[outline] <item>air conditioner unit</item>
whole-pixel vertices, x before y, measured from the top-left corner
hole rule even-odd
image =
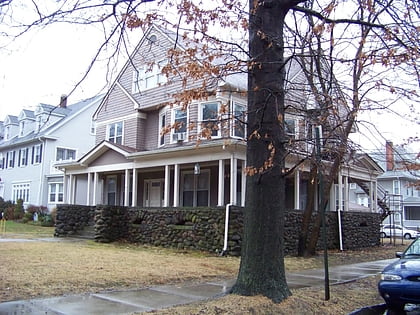
[[[180,133],[174,133],[172,136],[172,140],[174,141],[181,142],[179,141],[184,141],[186,138],[186,133],[184,132]]]

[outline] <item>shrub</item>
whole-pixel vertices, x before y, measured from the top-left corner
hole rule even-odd
[[[25,211],[24,213],[23,201],[22,199],[18,199],[16,203],[14,208],[13,219],[15,220],[22,219],[24,215]]]

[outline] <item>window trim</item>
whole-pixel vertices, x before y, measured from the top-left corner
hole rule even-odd
[[[57,146],[55,149],[55,160],[56,162],[61,161],[73,161],[77,159],[77,149],[73,149],[73,148]],[[58,159],[58,152],[59,148],[60,150],[64,150],[65,154],[65,158],[61,159]],[[70,151],[74,152],[74,159],[68,158],[68,152],[70,152]]]
[[[207,174],[207,188],[208,194],[207,203],[207,207],[210,206],[211,196],[211,176],[210,169],[201,169],[200,174],[196,175],[195,176],[194,171],[182,171],[180,176],[181,180],[180,195],[180,203],[183,207],[185,206],[184,201],[184,177],[187,175],[193,175],[194,177],[193,190],[193,207],[198,207],[197,204],[197,195],[198,191],[204,191],[204,189],[199,190],[198,187],[198,177],[203,174]]]
[[[188,141],[188,128],[190,112],[189,111],[189,107],[183,112],[186,112],[185,118],[186,122],[185,131],[179,131],[178,129],[172,128],[171,129],[170,138],[171,136],[170,143],[175,143],[179,141],[180,140],[175,141],[174,138],[174,134],[185,134],[184,137],[183,141],[185,142]],[[182,108],[183,107],[176,107],[172,109],[171,114],[171,126],[174,126],[176,122],[176,120],[175,116],[176,111],[183,111]]]
[[[51,204],[63,204],[64,202],[64,186],[63,182],[49,182],[48,185],[48,203]],[[56,187],[56,191],[54,193],[54,200],[51,200],[52,188],[52,186]],[[62,201],[59,201],[60,193],[61,195]],[[61,186],[61,190],[60,192],[60,188]],[[57,189],[58,186],[58,191]]]
[[[30,190],[31,182],[29,181],[23,181],[21,182],[16,182],[12,184],[12,201],[16,203],[18,199],[22,199],[24,204],[28,204],[30,200]]]
[[[166,134],[161,135],[162,130],[166,127],[167,123],[166,124],[167,118],[167,112],[168,111],[164,110],[159,113],[159,117],[158,140],[158,147],[161,147],[165,145],[166,139],[165,139]]]
[[[119,121],[115,122],[107,124],[106,133],[106,140],[112,143],[119,144],[123,144],[124,142],[124,121]],[[115,134],[113,137],[114,140],[111,140],[110,135],[111,126],[115,128]],[[117,127],[120,123],[121,125],[121,134],[119,137],[117,134],[118,127]],[[115,140],[120,137],[121,137],[121,143],[119,143],[116,141]]]
[[[167,65],[168,61],[167,59],[162,59],[149,65],[142,65],[138,67],[133,67],[132,84],[132,93],[140,93],[160,86],[168,82],[166,75],[162,74],[161,69]],[[147,84],[149,80],[151,84]]]
[[[221,124],[219,114],[220,116],[221,101],[219,100],[213,100],[215,101],[200,102],[198,108],[198,122],[199,120],[198,129],[198,133],[202,139],[206,139],[206,137],[201,137],[201,131],[205,128],[201,127],[204,122],[208,122],[209,123],[214,121],[218,128],[217,130],[217,134],[215,135],[211,135],[211,139],[215,139],[223,137],[222,136]],[[204,120],[203,114],[204,106],[208,104],[217,104],[217,115],[216,119],[208,119]]]
[[[232,121],[231,128],[231,132],[230,134],[232,138],[243,139],[245,139],[247,135],[246,123],[246,116],[247,106],[244,104],[240,102],[236,101],[232,101],[232,108],[230,109],[232,114]],[[240,106],[244,108],[243,114],[245,119],[244,120],[245,122],[241,123],[236,120],[236,110],[235,112],[236,105]],[[239,125],[243,124],[244,136],[242,137],[235,135],[236,127],[238,123]]]

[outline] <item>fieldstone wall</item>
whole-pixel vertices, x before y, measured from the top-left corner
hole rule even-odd
[[[74,235],[77,226],[81,226],[87,223],[74,224],[79,215],[86,222],[87,213],[94,211],[95,240],[99,242],[111,242],[119,240],[150,245],[183,249],[193,249],[221,253],[224,248],[225,216],[225,208],[162,208],[135,208],[98,205],[96,209],[89,207],[65,205],[57,207],[57,219],[56,236]],[[380,245],[379,231],[381,219],[377,213],[341,212],[341,220],[343,244],[344,249],[356,249],[368,247]],[[228,246],[226,251],[231,255],[240,255],[242,238],[243,218],[242,207],[231,207],[229,214]],[[299,232],[301,228],[302,218],[302,211],[291,210],[285,213],[284,245],[286,254],[296,254]],[[338,249],[340,245],[339,236],[338,212],[326,212],[327,236],[328,249]],[[68,219],[70,224],[64,224],[63,219]],[[320,236],[318,247],[322,245]]]
[[[54,236],[60,237],[61,236],[71,236],[76,235],[86,227],[94,225],[94,216],[96,207],[91,206],[71,205],[57,205],[57,213],[55,227],[55,232]]]

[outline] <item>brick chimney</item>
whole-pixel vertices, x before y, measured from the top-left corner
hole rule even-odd
[[[394,170],[395,161],[394,160],[394,154],[393,143],[390,141],[386,141],[385,153],[386,157],[386,171],[390,171]]]
[[[60,98],[60,100],[59,107],[64,108],[68,107],[67,106],[67,95],[65,95],[63,94]]]

